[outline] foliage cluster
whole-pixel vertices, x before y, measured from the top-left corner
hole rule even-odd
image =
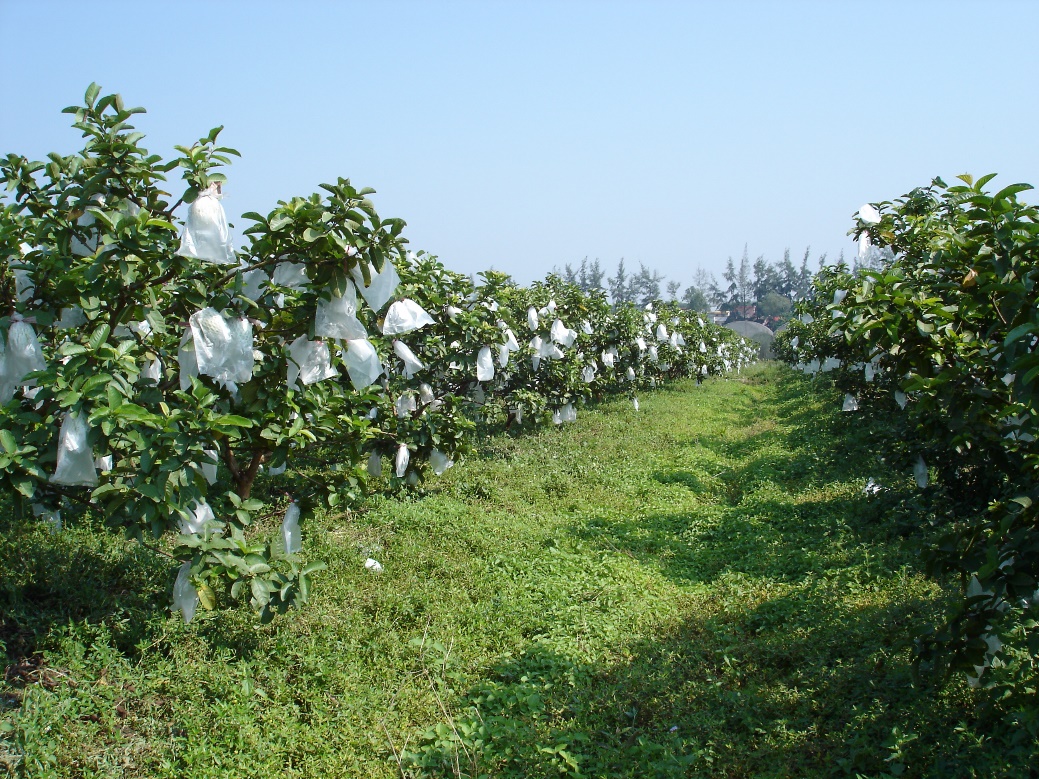
[[[1039,210],[1017,198],[1031,186],[1015,183],[992,194],[984,190],[992,175],[976,180],[966,174],[952,187],[939,179],[896,200],[862,207],[855,229],[865,254],[874,245],[886,253],[886,263],[852,272],[842,265],[817,276],[812,299],[798,303],[798,318],[776,342],[777,353],[810,372],[832,370],[837,386],[846,391],[844,409],[868,417],[892,458],[913,473],[929,505],[943,508],[932,521],[941,535],[926,551],[932,573],[952,572],[961,582],[962,598],[945,623],[921,640],[920,661],[966,672],[975,684],[991,687],[1005,704],[1029,708],[1036,728],[1034,701],[1039,672],[1039,492],[1034,479],[1039,462],[1037,403],[1039,399],[1039,313],[1035,288],[1039,277]]]
[[[82,152],[35,162],[13,153],[0,161],[0,178],[7,190],[0,217],[3,361],[0,365],[0,482],[16,496],[16,511],[31,511],[57,525],[92,509],[111,527],[145,543],[175,535],[169,555],[182,564],[176,592],[188,619],[197,597],[205,608],[245,599],[266,620],[309,597],[312,576],[324,566],[300,556],[299,511],[356,499],[389,457],[391,487],[417,485],[430,470],[441,474],[469,445],[476,420],[530,424],[574,419],[575,405],[608,391],[635,390],[675,376],[705,375],[740,367],[752,354],[741,340],[673,308],[609,309],[601,295],[587,295],[555,278],[526,290],[491,272],[480,287],[426,255],[406,253],[402,219],[381,219],[368,196],[344,178],[322,186],[323,193],[282,201],[268,214],[248,213],[244,248],[233,250],[219,195],[234,149],[218,145],[219,127],[169,161],[148,153],[129,120],[140,111],[90,85],[83,105],[65,109],[86,140]],[[307,449],[325,452],[333,469],[292,503],[264,501],[252,495],[255,479],[277,479]],[[177,202],[160,187],[178,169],[186,187]],[[272,539],[257,528],[284,512],[283,531]]]

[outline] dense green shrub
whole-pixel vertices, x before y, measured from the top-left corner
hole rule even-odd
[[[66,109],[86,140],[82,152],[35,163],[13,153],[0,161],[0,178],[7,190],[0,216],[2,362],[0,366],[0,482],[17,497],[16,504],[56,523],[85,510],[98,511],[110,526],[144,542],[172,533],[178,541],[166,551],[182,564],[174,594],[190,618],[197,594],[206,608],[246,598],[265,620],[308,597],[311,575],[323,566],[300,557],[299,513],[317,499],[333,506],[362,494],[366,481],[383,473],[393,489],[417,484],[431,471],[441,474],[469,445],[477,420],[526,424],[574,419],[577,404],[608,391],[640,388],[670,377],[736,369],[752,357],[742,340],[675,310],[611,309],[603,298],[552,278],[524,289],[498,273],[486,272],[481,283],[449,271],[432,255],[406,253],[402,219],[381,219],[367,195],[344,179],[322,186],[323,193],[282,201],[268,214],[246,213],[245,247],[233,249],[218,193],[234,150],[218,145],[219,127],[170,162],[148,153],[129,121],[139,110],[91,85],[84,106]],[[257,478],[274,481],[318,449],[334,460],[320,488],[275,504],[252,495]],[[704,344],[699,352],[654,337],[667,316],[667,329]],[[256,529],[257,519],[283,515],[282,533],[272,541]],[[180,169],[185,189],[177,201],[163,189],[166,173]]]
[[[782,358],[814,372],[829,358],[837,384],[848,393],[845,407],[858,409],[888,429],[891,452],[913,471],[921,487],[940,491],[952,509],[939,524],[940,538],[927,552],[932,572],[953,572],[962,583],[964,599],[945,625],[922,641],[920,660],[967,672],[979,683],[998,687],[1012,697],[1034,698],[1039,658],[1039,584],[1039,492],[1034,477],[1039,461],[1037,418],[1039,318],[1035,289],[1039,276],[1039,211],[1016,196],[1031,187],[1018,183],[990,195],[983,187],[993,178],[962,176],[962,183],[951,187],[939,179],[896,200],[862,208],[855,231],[865,248],[881,247],[888,253],[878,268],[851,274],[843,267],[819,275],[812,299],[798,305],[797,320],[778,341]]]

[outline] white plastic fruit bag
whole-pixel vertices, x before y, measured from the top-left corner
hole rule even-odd
[[[275,266],[270,282],[272,286],[280,287],[295,291],[304,290],[309,283],[309,278],[306,273],[305,265],[301,263],[281,262]]]
[[[850,394],[846,394],[843,401],[842,411],[849,412],[858,411],[859,407],[858,401],[856,397]]]
[[[163,368],[161,360],[157,358],[146,362],[141,372],[140,378],[149,380],[155,384],[160,383],[163,377]]]
[[[351,270],[351,274],[365,300],[374,311],[379,312],[393,296],[400,282],[400,278],[391,262],[387,258],[384,263],[382,272],[377,273],[373,267],[370,268],[371,285],[364,286],[364,277],[360,267],[355,265]]]
[[[327,344],[322,341],[310,341],[304,336],[300,336],[288,346],[289,358],[287,365],[287,386],[291,389],[299,389],[297,379],[302,381],[303,385],[309,385],[336,376],[336,371],[331,364],[331,355]]]
[[[393,349],[395,353],[404,363],[404,373],[406,378],[410,379],[419,371],[423,370],[425,366],[423,364],[405,343],[396,339],[393,343]]]
[[[634,381],[636,377],[633,367],[628,366],[626,374],[627,381]]]
[[[284,515],[281,529],[285,552],[287,554],[298,554],[301,550],[301,533],[299,524],[300,510],[298,503],[294,501],[288,507]]]
[[[582,322],[582,329],[584,333],[588,335],[593,335],[594,331],[590,323],[586,320]]]
[[[577,415],[572,403],[568,403],[560,408],[559,411],[560,418],[562,422],[567,423],[576,421]]]
[[[201,463],[201,473],[208,484],[213,485],[217,480],[218,472],[219,452],[215,449],[206,449],[202,451],[212,462],[206,461]]]
[[[59,510],[51,510],[40,504],[32,503],[32,512],[36,518],[50,526],[51,532],[56,533],[61,531],[62,527],[61,515]]]
[[[331,300],[319,300],[317,305],[314,331],[316,336],[346,340],[367,338],[368,333],[357,317],[357,300],[356,289],[352,281],[347,281],[345,290],[342,296],[336,296],[333,290]]]
[[[477,371],[477,381],[491,381],[494,376],[494,369],[491,351],[488,346],[483,346],[478,354],[476,363]]]
[[[506,337],[506,341],[504,347],[510,351],[518,351],[520,348],[514,333],[510,328],[506,327],[504,333]]]
[[[443,475],[446,471],[454,465],[454,462],[448,457],[437,449],[433,449],[430,454],[429,459],[430,467],[437,476]]]
[[[271,280],[261,268],[255,268],[255,269],[244,271],[241,276],[242,280],[241,295],[246,298],[255,302],[263,295],[265,289]]]
[[[32,325],[27,322],[18,314],[14,314],[9,328],[4,359],[3,373],[0,377],[0,383],[14,387],[21,386],[30,387],[36,383],[25,378],[30,372],[44,370],[46,366],[41,347]],[[5,402],[11,398],[7,397],[2,399]]]
[[[663,323],[657,325],[655,336],[658,341],[663,342],[668,340],[668,335],[666,327]]]
[[[596,376],[596,370],[594,366],[588,365],[583,368],[582,373],[582,378],[585,383],[589,383],[593,382]]]
[[[181,243],[177,254],[219,264],[231,264],[235,262],[235,255],[225,212],[220,200],[219,185],[213,184],[197,196],[190,206],[181,236]]]
[[[918,454],[914,462],[913,471],[917,484],[920,489],[926,488],[929,482],[929,475],[927,465],[921,454]]]
[[[403,478],[407,470],[408,465],[410,461],[410,452],[408,448],[405,444],[400,444],[395,459],[395,473],[398,478]]]
[[[527,315],[527,321],[529,329],[533,331],[537,331],[539,324],[537,310],[532,306],[528,308]]]
[[[382,329],[383,334],[388,336],[404,334],[435,323],[431,316],[418,304],[412,300],[407,298],[394,302],[388,309]]]
[[[245,383],[251,379],[254,363],[252,323],[246,318],[227,318],[213,308],[205,308],[193,314],[189,321],[193,345],[194,359],[198,374],[207,375],[234,392],[238,384]]]
[[[181,516],[178,525],[179,532],[183,534],[201,534],[208,524],[216,522],[214,512],[205,500],[200,502],[196,501],[190,510],[180,510]]]
[[[191,583],[190,576],[191,562],[187,561],[181,566],[178,572],[173,589],[173,609],[181,611],[185,623],[189,623],[195,614],[199,600],[197,591]]]
[[[869,204],[864,204],[859,210],[860,219],[867,224],[878,224],[881,220],[881,216],[878,210],[873,206]]]
[[[50,482],[70,486],[82,486],[97,487],[98,480],[93,453],[87,439],[90,431],[86,418],[78,413],[67,413],[63,421],[59,433],[56,469],[54,474],[50,477]]]
[[[381,477],[382,473],[382,463],[380,455],[374,451],[370,453],[367,463],[367,471],[369,475],[375,478]]]
[[[568,348],[572,346],[575,341],[577,334],[576,332],[565,327],[560,319],[556,319],[551,326],[551,337],[553,341]]]
[[[353,385],[359,392],[374,383],[383,372],[383,367],[374,346],[367,339],[352,339],[347,341],[347,349],[342,355]]]
[[[87,320],[84,312],[79,306],[63,307],[60,312],[60,318],[54,323],[55,329],[71,329],[80,327],[86,324]]]
[[[414,394],[410,392],[405,392],[398,396],[394,403],[395,414],[399,418],[405,418],[409,416],[417,410],[417,403]]]
[[[9,262],[9,266],[15,281],[15,290],[17,298],[20,302],[28,302],[33,298],[35,287],[32,277],[32,269],[28,262]],[[21,243],[19,248],[23,259],[34,249],[25,243]]]

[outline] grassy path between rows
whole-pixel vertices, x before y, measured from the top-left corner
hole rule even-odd
[[[918,572],[914,554],[888,510],[910,487],[908,478],[885,472],[831,394],[782,369],[764,366],[732,380],[682,384],[642,396],[640,412],[621,399],[580,413],[577,423],[531,435],[494,438],[415,498],[377,501],[361,512],[315,517],[303,530],[306,555],[329,561],[309,607],[262,627],[245,611],[202,613],[187,627],[168,612],[168,568],[134,545],[77,528],[52,537],[34,524],[10,524],[0,541],[0,631],[10,662],[0,702],[0,764],[19,776],[92,777],[693,776],[746,777],[994,775],[965,685],[913,687],[908,652],[915,629],[941,605],[942,591]],[[862,490],[871,475],[891,489],[871,499]],[[369,554],[385,566],[381,575],[363,569]]]

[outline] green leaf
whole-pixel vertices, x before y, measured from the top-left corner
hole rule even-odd
[[[250,428],[254,426],[254,422],[244,417],[237,415],[224,415],[213,420],[213,424],[219,426],[228,426]]]
[[[101,87],[96,83],[92,82],[88,87],[85,93],[84,99],[87,106],[93,108],[95,102],[100,92]]]
[[[9,430],[5,429],[0,430],[0,444],[7,453],[14,454],[17,450],[17,445],[13,435]]]
[[[1018,340],[1025,335],[1034,332],[1036,328],[1035,323],[1029,322],[1015,328],[1009,332],[1004,341],[1004,347],[1008,346],[1013,342]]]
[[[106,323],[101,323],[95,330],[88,340],[88,346],[93,351],[97,351],[103,343],[107,341],[111,331],[110,326]]]

